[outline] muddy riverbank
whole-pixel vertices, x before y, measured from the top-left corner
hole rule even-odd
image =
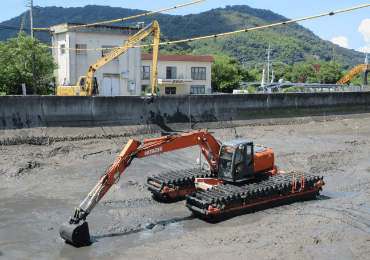
[[[296,203],[234,218],[217,224],[210,224],[193,217],[182,201],[171,203],[160,203],[152,198],[150,193],[144,186],[147,176],[171,169],[194,168],[200,149],[195,147],[135,160],[88,218],[93,245],[83,248],[75,248],[65,243],[59,236],[59,225],[66,221],[96,183],[104,169],[113,162],[130,137],[139,140],[161,136],[160,131],[147,134],[83,140],[61,140],[57,142],[45,142],[40,145],[26,144],[1,146],[0,177],[0,259],[103,259],[163,259],[167,258],[186,259],[203,259],[209,257],[217,259],[244,259],[251,256],[257,259],[291,259],[295,258],[316,259],[368,259],[370,254],[370,119],[367,114],[350,118],[332,118],[328,121],[309,120],[287,124],[252,125],[219,129],[209,129],[214,136],[222,142],[233,139],[248,139],[275,150],[275,162],[280,170],[303,170],[323,175],[325,183],[324,190],[318,200]]]

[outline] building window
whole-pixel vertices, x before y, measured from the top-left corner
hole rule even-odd
[[[147,92],[147,89],[148,85],[141,85],[141,91],[143,92]]]
[[[103,48],[102,53],[102,57],[103,57],[107,55],[113,51],[117,48],[117,46],[103,45],[102,48]],[[118,57],[114,58],[116,59],[112,59],[114,60],[118,60]]]
[[[64,55],[65,53],[65,44],[61,44],[63,45],[60,45],[60,55]]]
[[[204,67],[192,67],[191,70],[191,78],[194,80],[206,80],[206,68]]]
[[[87,50],[87,44],[76,44],[76,54],[81,54],[86,55],[87,53],[86,48]]]
[[[190,94],[205,94],[205,86],[203,85],[192,85],[190,90]]]
[[[176,67],[166,67],[166,79],[176,79]]]
[[[145,80],[146,79],[150,79],[150,66],[142,66],[141,71],[141,79]]]
[[[168,95],[176,95],[176,87],[165,87],[165,94]]]

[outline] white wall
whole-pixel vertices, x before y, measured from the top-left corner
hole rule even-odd
[[[177,87],[176,94],[189,94],[191,85],[205,85],[205,93],[207,93],[207,89],[211,87],[211,62],[201,62],[179,61],[158,61],[157,69],[158,73],[158,79],[166,79],[166,67],[177,67],[177,73],[176,78],[179,79],[183,76],[187,79],[191,79],[191,67],[206,67],[206,80],[193,80],[193,82],[188,84],[178,85],[180,84],[162,84],[160,94],[165,94],[165,87]],[[152,70],[152,60],[142,60],[142,66],[150,66],[150,70]],[[142,80],[142,85],[151,85],[151,79],[152,73],[150,73],[150,80]]]
[[[56,51],[57,61],[59,65],[58,74],[58,81],[60,85],[65,84],[63,83],[69,84],[69,69],[67,59],[68,59],[66,51],[65,54],[61,55],[61,45],[63,45],[67,46],[66,37],[66,33],[61,33],[63,34],[58,34],[56,38],[56,45],[57,49],[54,51]]]

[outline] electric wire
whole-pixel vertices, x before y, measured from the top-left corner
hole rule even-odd
[[[212,38],[221,36],[225,36],[243,32],[249,32],[255,30],[263,29],[273,27],[280,25],[284,25],[296,22],[304,21],[306,20],[327,16],[332,16],[339,13],[350,11],[363,8],[368,7],[370,6],[370,4],[369,4],[364,5],[355,7],[327,13],[322,14],[303,18],[276,23],[252,28],[239,30],[230,32],[206,36],[180,40],[167,42],[163,42],[158,44],[150,44],[138,46],[133,46],[136,47],[144,47],[157,45],[174,44],[174,43],[189,42],[197,40]]]
[[[44,30],[57,29],[55,30],[64,29],[75,28],[82,27],[86,27],[103,24],[110,23],[127,20],[131,19],[145,16],[162,12],[178,8],[187,6],[198,3],[206,1],[207,0],[200,0],[193,2],[165,9],[157,11],[150,12],[138,15],[122,18],[106,21],[88,24],[79,25],[63,27],[53,28],[35,28],[33,29]]]
[[[284,22],[275,23],[256,27],[247,29],[238,30],[230,32],[223,33],[206,36],[192,38],[180,40],[173,41],[163,42],[156,44],[148,44],[132,46],[131,48],[135,48],[148,47],[158,45],[164,45],[180,43],[184,42],[188,42],[205,39],[216,38],[221,36],[225,36],[244,32],[248,32],[277,26],[282,25],[313,19],[326,16],[332,16],[339,13],[351,11],[358,9],[364,8],[370,6],[370,4],[355,7],[327,13],[322,14],[303,18],[293,20],[289,20]],[[97,48],[93,49],[83,49],[84,50],[93,50],[114,49],[112,48]],[[64,48],[62,49],[71,50],[81,50],[81,49],[71,48]],[[57,47],[51,47],[39,44],[42,46],[50,48],[59,48]],[[43,28],[39,28],[37,29],[41,29]]]

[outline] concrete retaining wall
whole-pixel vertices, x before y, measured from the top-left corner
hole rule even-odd
[[[0,96],[0,104],[1,130],[22,129],[27,129],[41,127],[92,127],[115,126],[156,126],[165,130],[170,130],[169,125],[175,124],[229,121],[241,119],[237,112],[243,111],[266,110],[294,108],[305,108],[349,106],[370,106],[370,92],[334,92],[330,93],[295,93],[259,94],[209,95],[173,96],[157,96],[153,102],[148,104],[138,96],[98,97],[31,96]]]

